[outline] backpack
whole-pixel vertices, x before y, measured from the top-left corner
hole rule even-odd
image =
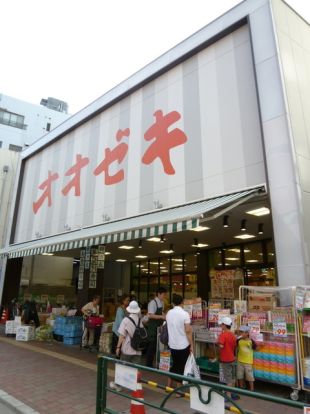
[[[168,345],[169,338],[168,333],[168,331],[167,322],[160,327],[160,342],[164,345]]]
[[[142,351],[146,349],[148,345],[148,336],[147,331],[144,327],[140,327],[140,317],[137,326],[135,322],[131,317],[128,316],[128,320],[129,318],[135,326],[135,330],[130,343],[132,348],[137,351]]]

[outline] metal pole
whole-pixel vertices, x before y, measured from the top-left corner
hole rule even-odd
[[[97,366],[97,382],[96,403],[96,414],[101,414],[102,412],[102,406],[104,402],[104,408],[106,407],[106,389],[105,391],[106,384],[106,375],[104,375],[103,369],[105,368],[106,370],[106,364],[103,358],[99,357],[98,359]],[[104,393],[105,395],[103,395],[103,385],[104,387]]]

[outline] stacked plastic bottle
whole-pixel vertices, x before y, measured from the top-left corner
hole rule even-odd
[[[254,352],[254,374],[256,378],[265,379],[286,384],[296,384],[297,380],[296,374],[295,353],[295,348],[294,343],[284,342],[267,341],[260,345],[258,351]]]
[[[303,360],[303,376],[304,384],[306,387],[310,387],[310,358],[308,357]]]
[[[69,317],[57,316],[55,320],[54,327],[54,334],[58,335],[63,337],[63,344],[69,345],[80,344],[81,340],[82,332],[82,317],[71,316]]]

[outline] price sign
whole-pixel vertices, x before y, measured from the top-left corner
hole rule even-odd
[[[287,337],[287,326],[286,322],[274,322],[273,325],[273,332],[274,336],[283,337]]]

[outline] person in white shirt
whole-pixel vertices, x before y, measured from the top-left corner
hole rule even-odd
[[[183,375],[186,362],[190,353],[193,352],[192,328],[190,324],[190,316],[183,308],[183,297],[174,293],[172,298],[172,302],[174,306],[173,309],[169,310],[166,316],[167,327],[169,336],[168,343],[171,352],[172,360],[172,365],[170,369],[170,372],[181,375]],[[171,378],[167,386],[172,386]]]

